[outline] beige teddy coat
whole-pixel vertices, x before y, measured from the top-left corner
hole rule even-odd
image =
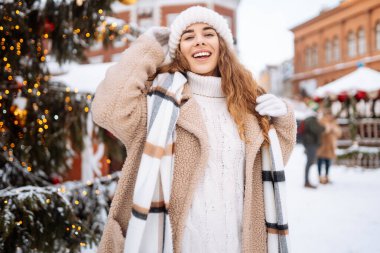
[[[91,108],[93,119],[98,125],[108,130],[123,142],[127,150],[127,155],[113,200],[98,250],[99,253],[123,253],[124,242],[131,211],[132,199],[134,186],[146,136],[147,107],[146,103],[147,81],[148,77],[154,74],[157,67],[164,61],[164,55],[160,44],[153,39],[143,35],[137,40],[124,52],[120,61],[109,68],[104,79],[97,88]],[[191,206],[193,193],[204,172],[208,158],[207,149],[208,136],[199,106],[191,95],[190,87],[186,84],[183,93],[186,100],[181,107],[176,127],[177,137],[176,143],[174,175],[171,195],[168,208],[172,226],[174,252],[181,252],[181,245],[186,217]],[[250,142],[246,146],[245,189],[244,196],[242,246],[242,252],[266,252],[266,231],[264,215],[263,189],[260,148],[263,144],[264,138],[256,117],[251,115],[245,120],[246,136]],[[286,163],[295,144],[296,128],[294,115],[289,106],[287,115],[272,120],[278,134],[283,154],[283,158]]]

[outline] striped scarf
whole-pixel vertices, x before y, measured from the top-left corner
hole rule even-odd
[[[125,239],[124,253],[173,253],[172,231],[168,211],[168,206],[171,188],[171,183],[174,166],[174,155],[175,127],[179,114],[179,109],[183,87],[187,80],[182,74],[177,72],[173,74],[161,74],[156,77],[148,93],[147,102],[148,113],[147,118],[147,135],[135,185],[133,199],[132,211]],[[280,145],[275,131],[272,127],[269,132],[269,138],[271,145],[262,147],[262,153],[265,215],[268,237],[268,253],[287,253],[289,248],[287,217],[285,211],[285,178]]]
[[[286,207],[285,176],[281,150],[279,141],[275,130],[272,126],[268,132],[270,144],[262,147],[262,173],[264,194],[265,219],[267,230],[267,243],[268,253],[286,253],[290,252],[287,217],[286,212]]]
[[[134,190],[132,212],[127,231],[124,249],[124,253],[135,253],[142,252],[146,253],[167,252],[173,252],[171,225],[167,210],[169,201],[174,163],[175,126],[179,115],[179,107],[182,96],[183,85],[188,81],[182,74],[176,72],[174,75],[165,73],[157,76],[154,81],[148,93],[147,100],[147,138],[145,143]]]

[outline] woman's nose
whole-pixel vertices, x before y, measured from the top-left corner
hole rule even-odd
[[[205,42],[203,36],[196,36],[196,46],[203,45],[205,45]]]

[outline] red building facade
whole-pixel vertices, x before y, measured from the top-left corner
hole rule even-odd
[[[343,76],[353,71],[359,66],[366,66],[374,69],[380,71],[380,0],[347,0],[341,2],[337,7],[320,13],[320,15],[297,26],[290,30],[294,33],[294,48],[295,52],[294,63],[294,67],[295,73],[292,79],[295,92],[299,92],[303,89],[312,91],[316,88]]]

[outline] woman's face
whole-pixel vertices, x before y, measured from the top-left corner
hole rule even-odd
[[[219,39],[217,34],[215,30],[210,25],[203,23],[195,23],[186,28],[181,37],[180,42],[180,50],[188,62],[190,66],[190,71],[197,74],[204,75],[211,75],[215,76],[218,74],[217,67],[218,60],[219,56]]]

